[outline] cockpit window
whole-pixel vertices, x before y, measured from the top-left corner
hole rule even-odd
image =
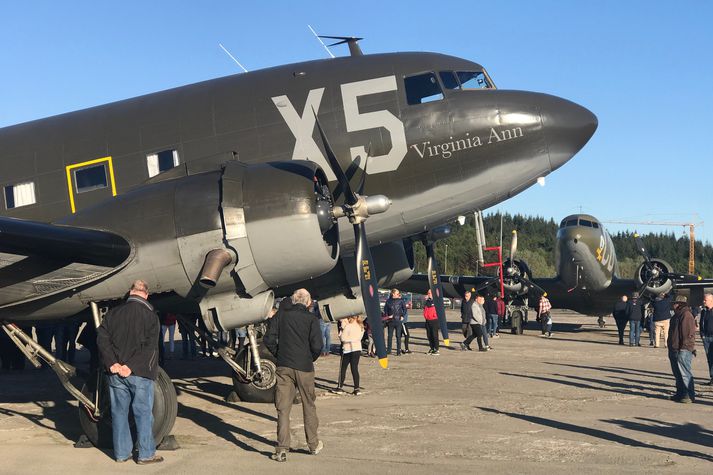
[[[597,229],[599,228],[599,224],[597,222],[593,222],[593,227]]]
[[[492,88],[488,81],[484,72],[480,71],[472,72],[467,72],[461,71],[456,73],[463,89],[477,89]]]
[[[580,226],[589,227],[593,227],[593,222],[585,219],[579,219],[579,224]]]
[[[407,104],[412,105],[419,104],[443,99],[443,94],[434,73],[427,73],[404,78],[405,87],[407,98]]]
[[[456,89],[460,87],[458,82],[455,76],[455,73],[451,71],[440,71],[439,75],[444,87],[449,90]]]
[[[576,219],[571,219],[566,222],[566,225],[567,227],[572,226],[577,226],[577,219],[575,218]]]

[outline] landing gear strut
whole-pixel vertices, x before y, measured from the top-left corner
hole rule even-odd
[[[276,380],[276,359],[257,338],[258,333],[264,334],[263,325],[247,325],[248,343],[238,351],[215,339],[212,334],[198,327],[192,321],[178,314],[178,318],[184,326],[192,331],[199,337],[204,339],[230,367],[233,372],[232,376],[235,393],[239,396],[241,401],[248,402],[274,403]]]

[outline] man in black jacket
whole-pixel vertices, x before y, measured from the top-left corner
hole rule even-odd
[[[319,322],[310,311],[311,299],[309,292],[305,289],[297,289],[292,296],[290,304],[283,301],[278,312],[274,317],[264,338],[264,342],[269,351],[277,358],[277,379],[275,401],[278,416],[277,427],[277,443],[276,452],[272,456],[273,460],[285,462],[290,448],[290,413],[295,395],[295,390],[299,391],[302,403],[305,434],[311,455],[316,455],[323,449],[323,443],[318,438],[317,430],[319,423],[315,406],[314,363],[320,355],[322,347],[322,340]]]
[[[627,313],[628,313],[630,333],[629,336],[629,346],[640,346],[641,324],[643,319],[644,311],[643,303],[639,299],[639,292],[634,292],[631,299],[628,303],[628,308]]]
[[[628,297],[624,294],[619,301],[615,304],[613,309],[612,314],[615,320],[617,326],[619,339],[619,344],[624,346],[624,334],[626,327],[626,325],[629,320],[629,314],[630,308],[628,304]]]
[[[139,279],[132,284],[127,302],[111,310],[106,316],[97,331],[97,344],[101,354],[103,363],[109,374],[109,388],[111,407],[114,454],[116,462],[124,462],[132,457],[133,444],[129,424],[129,408],[133,411],[138,442],[137,464],[147,464],[161,462],[164,458],[155,454],[156,446],[153,435],[153,416],[154,382],[158,374],[158,353],[157,344],[159,332],[158,320],[153,308],[147,300],[149,295],[147,283]]]
[[[704,297],[703,306],[700,313],[700,332],[707,358],[707,363],[709,370],[710,380],[704,385],[713,385],[713,293],[705,292]]]

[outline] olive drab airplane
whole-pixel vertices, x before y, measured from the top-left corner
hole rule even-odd
[[[644,259],[632,278],[622,278],[619,274],[616,252],[611,237],[599,220],[593,216],[584,214],[566,216],[561,222],[556,236],[555,257],[556,278],[534,278],[526,262],[516,257],[517,233],[513,232],[512,244],[509,258],[504,261],[502,269],[506,303],[525,302],[536,305],[540,295],[545,292],[553,307],[573,310],[587,315],[602,316],[611,314],[615,303],[624,295],[639,292],[644,299],[651,300],[675,289],[689,289],[693,303],[702,302],[704,287],[713,287],[713,279],[704,279],[695,275],[677,273],[669,263],[661,259],[650,257],[639,236],[635,235],[637,247]],[[486,292],[499,292],[499,279],[483,276],[442,276],[444,293],[451,297],[462,296],[466,289],[477,288]],[[426,291],[428,276],[415,274],[401,288],[414,291]],[[512,305],[510,310],[527,311],[516,305]]]
[[[332,321],[363,312],[374,329],[381,325],[377,287],[391,287],[413,275],[412,241],[423,241],[432,250],[436,227],[472,210],[490,207],[524,190],[571,159],[587,143],[597,127],[597,119],[589,110],[565,99],[541,93],[499,89],[482,65],[458,57],[421,52],[362,55],[354,39],[348,39],[351,56],[292,64],[217,79],[0,129],[0,167],[5,200],[0,219],[0,316],[6,330],[30,358],[42,357],[65,381],[72,368],[42,351],[15,323],[63,318],[91,309],[97,326],[104,310],[120,301],[134,279],[147,280],[155,308],[201,315],[209,332],[249,325],[250,349],[239,354],[221,353],[236,374],[236,392],[246,399],[274,392],[274,361],[259,349],[251,325],[264,322],[275,301],[304,286],[319,301],[322,316]],[[79,397],[83,427],[90,434],[101,430],[108,401],[95,384],[80,391],[67,383],[65,387]],[[170,379],[162,372],[156,391],[164,406],[176,405]],[[167,409],[156,418],[157,441],[169,431],[176,413]],[[447,335],[440,285],[432,281],[445,340]],[[374,331],[379,361],[388,364],[383,335]]]

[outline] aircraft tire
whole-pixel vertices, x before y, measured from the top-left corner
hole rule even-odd
[[[170,378],[160,366],[158,376],[154,386],[154,397],[153,414],[154,418],[153,429],[154,439],[157,447],[172,430],[177,414],[177,397],[175,389]],[[96,422],[89,415],[86,409],[81,403],[78,407],[80,424],[84,433],[95,447],[109,449],[113,447],[111,420],[110,398],[108,384],[108,378],[102,376],[100,401],[103,417]],[[82,386],[82,393],[93,398],[93,389],[96,384],[96,375]],[[134,424],[131,419],[130,424],[133,432]]]
[[[269,351],[261,341],[259,344],[259,354],[261,359],[263,372],[266,376],[266,380],[264,384],[246,381],[233,371],[232,376],[234,389],[242,402],[270,403],[274,403],[275,398],[276,378],[276,358]],[[244,346],[236,355],[236,359],[242,367],[245,367],[247,356],[248,347]]]

